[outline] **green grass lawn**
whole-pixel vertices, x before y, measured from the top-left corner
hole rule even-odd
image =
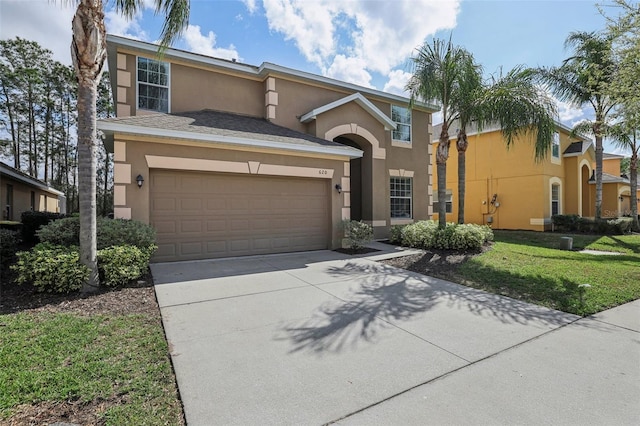
[[[495,231],[495,242],[493,249],[462,264],[455,273],[456,280],[466,285],[579,315],[588,315],[640,298],[640,235],[612,236],[573,235],[520,231]],[[572,236],[574,250],[587,249],[618,252],[617,256],[604,256],[559,250],[560,236]],[[590,284],[589,288],[580,288],[580,284]]]
[[[90,402],[101,401],[119,401],[108,405],[102,416],[106,424],[120,425],[180,424],[182,413],[168,356],[168,349],[159,319],[143,315],[95,316],[82,316],[66,313],[24,312],[16,314],[0,315],[0,420],[8,419],[19,404],[36,404],[49,401],[57,402],[72,401]]]

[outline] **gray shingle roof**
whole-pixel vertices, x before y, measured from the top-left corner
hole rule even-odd
[[[196,111],[166,114],[158,113],[147,115],[112,118],[100,120],[101,123],[113,123],[140,128],[158,129],[162,130],[195,133],[204,135],[232,137],[257,141],[274,142],[295,146],[324,147],[344,150],[346,154],[360,151],[353,148],[274,124],[262,118],[211,110]]]
[[[564,152],[563,154],[582,153],[583,147],[583,143],[585,142],[579,141],[570,144]]]

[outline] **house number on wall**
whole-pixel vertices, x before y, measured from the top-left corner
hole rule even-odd
[[[319,169],[319,171],[318,171],[320,175],[326,175],[328,174],[328,170],[324,169]]]

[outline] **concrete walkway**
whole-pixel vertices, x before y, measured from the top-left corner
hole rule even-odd
[[[151,268],[188,425],[317,425],[331,423],[355,425],[494,424],[640,424],[640,300],[585,319],[373,262],[382,255],[353,257],[329,251],[321,251],[224,260],[155,264]],[[395,247],[381,245],[383,257],[403,254]]]

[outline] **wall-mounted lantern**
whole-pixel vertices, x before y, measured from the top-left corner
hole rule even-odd
[[[140,173],[136,178],[136,181],[139,188],[141,188],[144,182],[144,178],[143,177]]]
[[[342,191],[342,186],[340,184],[337,184],[336,183],[335,188],[337,191],[339,195]]]

